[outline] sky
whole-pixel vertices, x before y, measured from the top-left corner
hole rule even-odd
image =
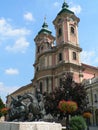
[[[58,12],[61,10],[64,0],[0,0],[0,96],[5,103],[6,99],[6,96],[21,87],[26,85],[30,83],[34,76],[34,69],[33,65],[35,61],[35,46],[34,39],[40,30],[44,21],[45,16],[46,17],[46,21],[50,30],[52,31],[52,35],[56,36],[55,35],[55,29],[53,23],[52,23],[55,18],[56,17]],[[80,22],[78,27],[79,35],[79,42],[80,46],[83,50],[81,54],[81,62],[84,63],[94,66],[98,67],[98,53],[97,55],[98,49],[98,8],[98,0],[66,0],[69,6],[69,9],[73,11],[76,15],[76,16],[80,18]]]

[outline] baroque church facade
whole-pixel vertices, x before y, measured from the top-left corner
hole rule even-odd
[[[79,44],[78,31],[78,25],[80,20],[72,11],[68,9],[68,6],[66,2],[65,1],[62,5],[62,9],[61,10],[53,21],[54,27],[55,27],[56,35],[55,37],[53,36],[51,31],[49,30],[48,25],[45,20],[40,31],[38,33],[34,40],[35,42],[36,49],[35,52],[35,60],[34,67],[35,71],[34,74],[34,78],[30,81],[33,81],[29,84],[20,88],[11,94],[7,96],[7,105],[9,106],[11,100],[10,95],[17,97],[18,95],[22,95],[29,92],[36,93],[36,90],[39,89],[41,93],[46,92],[44,91],[51,92],[52,92],[55,87],[60,87],[62,79],[62,77],[66,74],[64,73],[71,72],[73,75],[74,81],[79,83],[88,81],[90,79],[98,77],[98,67],[96,67],[82,63],[81,64],[80,54],[82,50],[82,49]],[[91,103],[91,93],[88,91],[90,93],[88,97]],[[96,87],[97,91],[96,94],[98,94],[98,87]],[[98,109],[98,106],[95,108]],[[98,101],[98,96],[97,99]]]
[[[51,92],[55,87],[59,87],[61,82],[62,78],[66,72],[70,72],[73,73],[74,81],[78,82],[82,82],[84,78],[85,79],[91,78],[95,76],[98,76],[98,68],[94,67],[88,66],[82,63],[81,64],[80,54],[82,50],[82,49],[79,44],[78,31],[78,25],[80,20],[73,12],[68,9],[68,6],[66,2],[64,2],[61,10],[57,15],[53,22],[55,29],[56,33],[56,37],[53,36],[51,31],[48,28],[46,21],[43,22],[42,28],[38,33],[34,40],[35,41],[36,49],[36,54],[34,66],[35,70],[34,78],[32,81],[34,87],[36,88],[38,87],[43,94],[44,91],[48,91]],[[53,43],[55,42],[56,44]]]

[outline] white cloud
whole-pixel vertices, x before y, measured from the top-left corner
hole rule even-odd
[[[15,43],[12,45],[8,45],[5,47],[7,51],[16,52],[25,52],[27,47],[29,46],[29,42],[27,40],[27,36],[30,35],[30,30],[29,30],[25,28],[16,28],[11,25],[8,20],[7,20],[3,18],[1,18],[0,21],[0,43],[2,43],[2,42],[7,40],[7,43]]]
[[[73,6],[69,9],[75,13],[75,14],[79,14],[82,10],[81,6],[79,5],[75,5]]]
[[[0,91],[4,91],[4,86],[3,82],[0,82]]]
[[[5,39],[7,37],[11,38],[9,37],[14,37],[17,36],[15,37],[20,36],[25,36],[30,34],[30,30],[23,28],[14,28],[6,19],[2,18],[0,20],[0,34],[1,36],[5,36]]]
[[[33,17],[32,13],[28,12],[24,14],[24,19],[27,21],[31,21],[29,22],[35,21],[34,17]]]
[[[5,73],[9,75],[15,75],[19,74],[19,73],[18,69],[9,68],[5,70]]]
[[[59,2],[55,2],[53,5],[55,6],[53,7],[59,7],[60,5],[60,3]]]
[[[1,98],[5,104],[6,100],[6,96],[9,94],[10,94],[19,88],[19,87],[14,86],[10,86],[10,87],[5,85],[3,82],[0,82],[0,94]]]
[[[26,49],[29,47],[29,43],[30,42],[26,41],[25,37],[19,37],[21,38],[17,39],[13,45],[14,46],[8,46],[10,45],[6,46],[5,50],[6,49],[7,51],[14,52],[18,52],[25,53]]]
[[[84,63],[89,64],[93,65],[92,64],[96,63],[96,56],[95,51],[83,51],[81,54],[81,61]],[[93,62],[92,63],[92,61],[93,61]]]

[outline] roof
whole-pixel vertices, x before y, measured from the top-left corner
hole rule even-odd
[[[27,88],[32,86],[32,83],[28,84],[24,86],[21,87],[9,95],[12,95],[25,89],[27,89]]]
[[[63,13],[68,13],[73,14],[75,13],[68,9],[68,7],[69,7],[67,3],[66,4],[65,0],[62,6],[62,10],[57,14],[59,15]]]
[[[42,29],[37,33],[39,34],[43,33],[46,34],[51,34],[51,32],[48,28],[48,24],[44,21],[43,26],[42,24]]]
[[[89,68],[98,70],[98,67],[93,66],[83,63],[82,62],[82,66]]]

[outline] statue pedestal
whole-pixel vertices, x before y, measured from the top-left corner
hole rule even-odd
[[[62,128],[61,124],[57,123],[53,123],[47,122],[39,121],[37,122],[0,122],[0,130],[62,130]]]

